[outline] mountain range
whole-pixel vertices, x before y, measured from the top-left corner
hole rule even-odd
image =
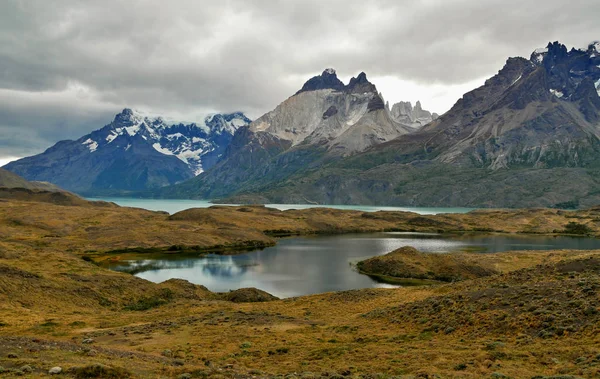
[[[76,140],[61,141],[40,154],[8,163],[5,168],[29,180],[49,181],[65,189],[86,195],[121,194],[162,187],[180,182],[193,177],[214,166],[226,149],[238,127],[247,126],[251,122],[243,113],[217,114],[206,117],[203,123],[192,123],[170,122],[161,117],[154,117],[129,109],[124,109],[121,113],[117,114],[112,122],[101,128]]]
[[[350,79],[348,84],[341,83],[334,69],[326,69],[323,73],[308,80],[301,89],[274,109],[236,132],[231,144],[223,158],[212,170],[192,180],[161,190],[158,195],[164,197],[218,198],[236,193],[259,193],[281,185],[289,178],[320,170],[333,162],[342,161],[404,135],[408,135],[420,129],[423,124],[433,121],[438,116],[422,109],[418,102],[413,109],[410,103],[398,103],[389,108],[375,86],[368,79],[364,72]],[[299,193],[288,200],[303,203],[312,201]],[[251,201],[269,201],[264,198],[245,198]]]
[[[509,58],[503,68],[482,86],[466,94],[446,113],[420,128],[399,130],[397,137],[356,150],[340,158],[332,154],[332,142],[310,147],[302,143],[294,146],[290,138],[280,134],[279,145],[285,149],[264,149],[271,154],[261,154],[261,161],[244,167],[241,173],[235,172],[242,148],[232,151],[210,172],[162,192],[162,196],[223,197],[226,202],[264,202],[340,204],[386,204],[391,205],[500,207],[592,205],[600,201],[600,184],[598,180],[600,129],[600,98],[598,94],[600,83],[600,44],[590,44],[587,49],[568,49],[557,41],[535,51],[529,58]],[[260,150],[259,140],[266,141],[265,136],[258,136],[256,122],[240,131],[254,145],[252,151]],[[318,93],[324,91],[323,81],[312,78],[303,89],[311,89]],[[236,178],[225,186],[218,186],[227,178]],[[342,87],[336,83],[333,92],[342,93]],[[247,163],[259,155],[255,154],[242,160]],[[379,104],[378,110],[383,113],[387,108]]]
[[[516,207],[546,206],[565,207],[594,205],[600,200],[600,43],[593,43],[584,49],[568,49],[557,41],[534,51],[529,58],[509,58],[503,68],[480,87],[463,95],[449,111],[440,116],[423,110],[420,104],[400,103],[389,106],[363,72],[344,85],[331,68],[307,81],[301,89],[274,109],[252,122],[240,114],[220,116],[230,128],[164,125],[157,119],[142,119],[127,109],[104,128],[76,141],[60,142],[41,155],[11,163],[5,167],[29,179],[48,180],[74,191],[136,190],[147,196],[175,198],[207,198],[230,202],[260,202],[426,206]],[[135,150],[135,156],[116,164],[129,170],[114,168],[114,153],[94,161],[89,158],[95,152],[112,145],[122,152],[131,150],[129,139],[139,139],[140,148]],[[85,182],[87,188],[79,188],[80,179],[68,181],[65,168],[76,167],[90,173],[105,165],[111,156],[113,164]],[[188,133],[203,130],[201,154],[183,142],[195,139]],[[152,179],[140,180],[136,175],[145,163]],[[155,162],[159,160],[170,159],[167,170]],[[186,140],[168,139],[179,132]],[[228,138],[219,141],[209,136],[224,135]],[[159,137],[153,137],[153,129],[162,131]],[[118,146],[112,144],[124,136]]]

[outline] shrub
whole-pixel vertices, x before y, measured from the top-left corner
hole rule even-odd
[[[565,227],[564,232],[568,234],[586,235],[591,233],[594,231],[586,225],[575,222],[569,222]]]

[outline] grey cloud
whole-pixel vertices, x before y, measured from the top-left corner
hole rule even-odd
[[[600,2],[552,0],[541,1],[489,0],[359,1],[355,0],[305,1],[230,0],[214,1],[181,0],[177,1],[57,0],[6,0],[0,3],[0,97],[12,96],[13,102],[0,104],[0,155],[21,155],[40,150],[63,138],[76,138],[110,121],[113,113],[125,106],[148,108],[157,112],[193,115],[205,112],[243,110],[254,118],[271,109],[298,89],[307,78],[332,65],[345,77],[364,71],[371,76],[391,76],[424,84],[437,83],[452,85],[491,75],[498,71],[508,56],[528,56],[533,49],[556,39],[570,46],[581,46],[600,37]],[[71,93],[74,87],[82,87],[89,95],[84,101],[76,96],[56,96],[61,93]],[[39,101],[38,97],[54,97],[53,101]],[[28,94],[40,95],[34,100]]]

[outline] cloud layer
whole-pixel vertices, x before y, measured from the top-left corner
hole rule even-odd
[[[509,56],[528,56],[533,49],[555,40],[580,48],[600,36],[600,2],[577,0],[516,1],[512,0],[432,0],[410,1],[301,0],[295,1],[230,0],[210,1],[184,0],[174,1],[60,0],[0,1],[0,157],[22,156],[39,152],[60,139],[76,138],[107,123],[116,112],[126,106],[193,120],[210,112],[245,111],[252,117],[258,117],[295,92],[306,79],[329,67],[335,67],[340,75],[347,78],[364,70],[384,92],[384,96],[392,101],[421,99],[425,107],[437,112],[446,111],[465,90],[498,71]]]

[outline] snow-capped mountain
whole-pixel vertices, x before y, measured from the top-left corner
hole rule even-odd
[[[162,154],[175,156],[190,167],[192,171],[196,175],[213,166],[224,151],[236,130],[242,126],[248,125],[251,121],[243,113],[217,114],[206,117],[203,123],[170,123],[161,117],[149,116],[137,111],[126,109],[117,115],[112,123],[99,130],[81,138],[82,144],[87,146],[91,153],[103,147],[116,142],[119,146],[123,145],[126,150],[130,148],[129,138],[138,135],[146,141],[158,152]]]
[[[151,116],[129,109],[124,109],[121,113],[117,114],[112,122],[102,128],[73,141],[61,141],[41,154],[16,161],[4,166],[8,170],[14,172],[30,180],[48,181],[69,190],[86,194],[117,193],[124,191],[138,191],[173,184],[192,177],[215,165],[230,143],[233,135],[239,127],[247,125],[251,122],[243,113],[217,114],[206,117],[203,123],[168,122],[162,117]]]

